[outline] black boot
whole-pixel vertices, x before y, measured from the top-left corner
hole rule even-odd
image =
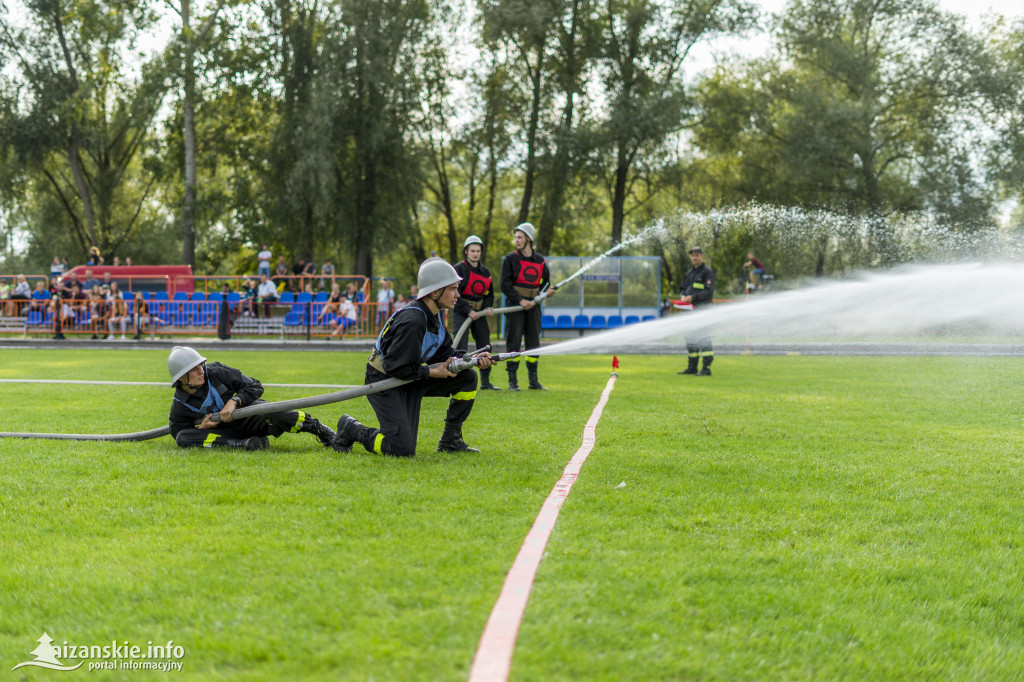
[[[213,441],[212,445],[218,447],[227,447],[244,449],[248,451],[254,451],[263,450],[269,448],[269,442],[268,438],[259,436],[255,436],[244,439],[220,437]]]
[[[519,362],[506,362],[506,368],[508,375],[509,384],[508,391],[519,391],[520,389],[517,380],[517,373]]]
[[[312,433],[324,447],[332,447],[336,435],[334,431],[316,419],[308,416],[300,429],[300,432],[307,433]]]
[[[529,389],[538,390],[549,390],[539,383],[538,376],[538,368],[536,362],[527,361],[527,369],[529,381]]]
[[[703,357],[703,366],[699,373],[699,376],[711,376],[710,366],[714,357]]]
[[[445,429],[437,448],[437,452],[458,452],[479,453],[480,450],[469,446],[464,442],[461,431],[461,427],[450,427],[446,425]]]
[[[688,357],[688,365],[687,369],[682,371],[678,372],[678,374],[685,374],[694,375],[698,374],[698,369],[699,357],[693,356]]]
[[[490,383],[489,379],[491,369],[480,369],[480,383],[479,390],[501,390],[500,388]]]
[[[337,426],[337,431],[331,444],[334,450],[341,452],[351,452],[353,444],[359,440],[359,436],[365,427],[355,419],[348,415],[342,415]]]

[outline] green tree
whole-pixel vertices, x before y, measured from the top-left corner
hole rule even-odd
[[[951,216],[982,212],[987,219],[991,209],[963,138],[971,132],[969,122],[978,98],[978,83],[969,75],[983,71],[984,55],[979,41],[964,30],[959,19],[938,11],[930,0],[796,0],[779,20],[778,57],[731,72],[721,70],[699,87],[703,116],[693,135],[695,142],[705,153],[703,168],[729,188],[724,196],[792,205],[827,207],[862,215],[929,209]],[[882,262],[890,262],[895,253],[888,248],[891,234],[887,221],[880,220],[872,243]]]
[[[671,144],[690,117],[691,104],[682,77],[682,68],[686,58],[698,41],[747,29],[753,21],[753,8],[747,3],[729,0],[700,0],[684,3],[665,3],[654,0],[608,0],[603,8],[601,18],[604,73],[604,96],[608,102],[607,115],[596,130],[597,168],[608,190],[612,214],[611,243],[621,242],[628,199],[639,205],[658,191],[671,176],[665,170],[666,147]],[[639,181],[643,191],[637,192],[635,186]]]
[[[154,18],[145,6],[134,2],[107,2],[103,0],[34,0],[27,4],[31,26],[17,30],[5,24],[0,34],[8,53],[14,56],[17,99],[8,110],[8,149],[25,168],[33,184],[34,210],[57,220],[81,258],[93,244],[105,252],[120,249],[151,215],[147,202],[153,194],[155,178],[145,172],[141,165],[143,152],[150,139],[150,127],[165,94],[165,75],[159,63],[142,63],[136,76],[126,63],[126,56],[136,49],[140,33]],[[36,232],[32,239],[41,242],[42,233]]]

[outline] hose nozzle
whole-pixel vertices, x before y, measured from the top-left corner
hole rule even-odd
[[[475,352],[472,356],[461,358],[453,358],[447,367],[450,372],[457,373],[472,367],[478,366],[480,358],[476,354],[487,351],[488,346]],[[492,363],[497,362],[510,360],[518,357],[522,353],[514,352],[509,353],[491,354],[490,359]]]

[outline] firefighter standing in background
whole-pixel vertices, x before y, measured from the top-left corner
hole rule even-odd
[[[550,282],[550,274],[544,258],[533,250],[536,233],[531,223],[522,223],[514,229],[516,250],[503,257],[501,275],[501,288],[508,306],[520,305],[523,310],[506,314],[506,352],[518,352],[525,335],[525,351],[540,348],[540,338],[542,313],[540,304],[535,305],[533,300]],[[538,380],[537,357],[526,356],[526,360],[530,389],[547,390]],[[517,379],[518,361],[509,361],[507,365],[510,391],[519,391]],[[555,293],[553,287],[548,295]]]
[[[483,242],[479,237],[472,235],[465,240],[463,249],[464,259],[454,266],[457,273],[462,279],[459,289],[460,296],[453,310],[453,330],[457,332],[468,318],[473,320],[467,330],[472,333],[477,349],[490,345],[489,318],[493,316],[494,295],[492,278],[489,270],[481,261]],[[501,390],[489,381],[490,368],[480,370],[480,390]],[[468,333],[459,340],[458,350],[468,351]]]
[[[179,447],[229,447],[250,450],[262,450],[269,446],[268,435],[277,437],[286,432],[312,433],[325,447],[330,447],[335,436],[334,431],[306,413],[299,411],[289,411],[244,417],[236,422],[231,415],[236,408],[262,403],[263,386],[258,380],[248,377],[237,369],[215,362],[207,364],[206,358],[190,347],[174,346],[168,356],[168,367],[175,393],[169,417],[171,435]],[[211,421],[210,415],[216,411],[221,415],[221,423]]]
[[[473,407],[477,385],[477,373],[468,368],[456,374],[448,370],[451,359],[460,354],[452,345],[452,338],[445,326],[442,310],[452,309],[459,297],[458,289],[461,279],[452,266],[441,258],[430,258],[421,265],[417,277],[418,299],[392,315],[379,335],[366,367],[364,383],[371,384],[391,377],[409,381],[405,384],[366,396],[380,423],[380,429],[365,426],[346,413],[338,420],[338,432],[332,447],[339,452],[350,452],[354,443],[359,442],[367,451],[394,456],[414,456],[416,448],[421,404],[424,397],[450,397],[443,434],[438,445],[438,452],[480,452],[463,442],[462,427]],[[490,353],[478,354],[481,371],[491,366]]]
[[[685,303],[692,303],[696,311],[711,304],[713,296],[715,272],[705,263],[702,248],[695,246],[689,252],[692,266],[685,275],[681,289],[681,300]],[[714,356],[711,340],[707,328],[699,328],[686,335],[686,343],[688,354],[688,368],[678,373],[680,374],[711,376],[710,369]],[[698,372],[698,362],[703,360],[703,367]]]

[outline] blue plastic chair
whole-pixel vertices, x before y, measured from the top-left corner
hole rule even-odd
[[[640,322],[639,316],[635,315],[629,315],[625,317],[624,324],[629,325],[636,324]]]
[[[175,293],[172,300],[177,301],[187,301],[189,298],[189,294],[186,292],[179,292],[181,291]]]
[[[305,311],[302,309],[297,310],[293,307],[292,311],[288,312],[285,316],[283,323],[284,326],[300,326],[305,325]]]
[[[162,301],[168,301],[169,299],[168,293],[165,291],[158,291],[153,293],[153,300]]]
[[[589,319],[586,315],[580,314],[573,317],[572,327],[575,329],[589,329],[590,327]]]
[[[590,329],[599,330],[607,329],[608,325],[606,319],[604,315],[593,315],[590,320]]]
[[[190,300],[195,301],[206,301],[206,293],[198,291],[194,291],[191,296]]]
[[[26,317],[26,325],[51,325],[53,316],[52,312],[42,311],[44,310],[30,310]]]
[[[554,329],[556,326],[556,320],[554,315],[546,315],[542,315],[541,326],[542,329]]]
[[[623,326],[623,321],[622,316],[618,315],[612,315],[608,317],[607,324],[607,329],[614,329]]]
[[[289,291],[286,291],[281,293],[279,300],[280,303],[292,303],[295,301],[295,297],[293,293]]]
[[[317,293],[314,300],[321,303],[328,301],[328,293],[323,291]]]
[[[651,315],[647,315],[642,318],[643,323],[644,322],[652,321],[658,318],[655,317],[657,316]]]
[[[567,315],[559,315],[557,318],[555,328],[558,329],[573,329],[571,316]]]

